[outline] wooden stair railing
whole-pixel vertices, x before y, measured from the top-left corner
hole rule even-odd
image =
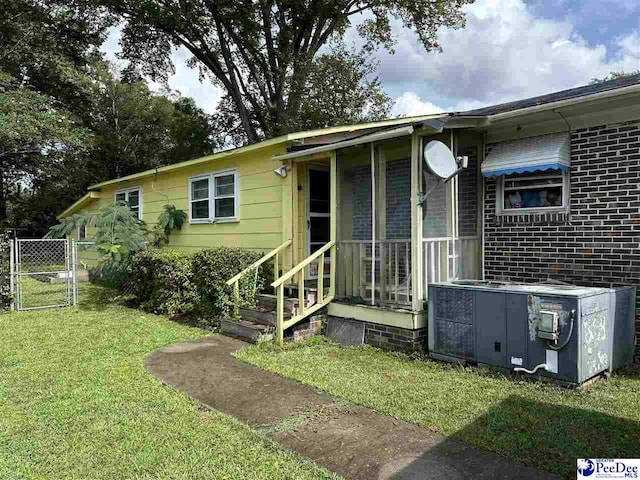
[[[335,241],[331,241],[299,263],[271,284],[276,290],[277,305],[276,310],[276,337],[279,344],[283,345],[284,331],[320,309],[332,301],[335,294],[335,273],[336,245]],[[318,259],[317,282],[317,296],[315,304],[306,309],[305,303],[305,291],[304,287],[305,277],[305,268]],[[285,283],[294,278],[297,283],[298,295],[298,309],[297,314],[288,320],[284,321],[284,291]],[[324,296],[324,272],[326,251],[330,254],[329,294]]]
[[[254,270],[257,272],[257,269],[264,263],[274,257],[274,277],[276,281],[280,279],[278,278],[280,265],[280,252],[287,248],[292,244],[292,240],[287,240],[286,242],[274,249],[246,268],[225,283],[230,286],[233,285],[234,295],[234,317],[238,318],[239,314],[240,299],[239,284],[240,279],[245,275]]]

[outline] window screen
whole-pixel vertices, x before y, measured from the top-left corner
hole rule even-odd
[[[513,211],[523,209],[535,209],[556,208],[564,206],[563,201],[565,185],[565,177],[562,172],[554,172],[552,173],[548,172],[534,173],[527,173],[504,176],[503,181],[502,196],[503,210],[508,211]]]

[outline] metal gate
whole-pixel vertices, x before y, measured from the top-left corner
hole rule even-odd
[[[69,242],[65,239],[15,239],[13,269],[15,304],[15,308],[19,311],[68,306],[72,304],[72,274],[69,255]]]

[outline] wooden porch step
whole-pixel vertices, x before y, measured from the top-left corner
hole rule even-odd
[[[276,311],[277,303],[277,299],[276,295],[260,294],[257,298],[258,308],[265,310],[270,310],[274,312]],[[296,315],[298,311],[298,300],[297,296],[294,298],[286,296],[284,298],[284,307],[285,317],[287,314]],[[316,302],[315,292],[314,295],[306,295],[305,308],[312,306]]]
[[[315,303],[317,298],[317,287],[304,287],[305,297],[307,305],[311,305]],[[293,298],[298,299],[298,289],[297,285],[285,285],[285,293],[287,298]]]
[[[223,319],[220,324],[220,333],[230,336],[242,339],[251,343],[256,343],[261,336],[265,335],[270,328],[268,325],[261,324],[245,320]]]
[[[276,326],[276,317],[275,306],[259,306],[255,308],[240,308],[239,312],[241,319],[255,323],[271,326]],[[284,317],[286,321],[291,318],[292,314],[288,312],[285,312]]]
[[[277,310],[276,309],[277,303],[277,299],[276,295],[268,294],[259,294],[257,297],[257,303],[259,307],[273,311]],[[285,304],[284,309],[285,313],[292,313],[296,309],[298,302],[297,297],[296,299],[285,297]]]

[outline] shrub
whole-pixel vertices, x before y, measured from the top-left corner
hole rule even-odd
[[[135,214],[125,202],[118,201],[102,209],[96,220],[96,230],[95,241],[97,252],[103,257],[110,259],[113,264],[126,263],[130,255],[144,249],[144,227]]]
[[[191,255],[179,251],[153,248],[135,254],[129,267],[129,290],[143,309],[157,313],[173,315],[190,313],[196,310],[198,296],[193,282],[192,259]]]
[[[101,259],[97,265],[89,269],[89,280],[90,282],[111,288],[126,291],[128,284],[128,267],[131,260],[116,262],[110,259]]]
[[[238,248],[218,247],[200,251],[193,256],[193,278],[200,297],[200,303],[204,313],[216,318],[232,315],[233,297],[233,288],[226,285],[226,281],[230,279],[262,256],[261,252],[255,252]],[[242,305],[251,305],[255,303],[255,293],[261,290],[265,283],[264,274],[261,269],[257,274],[246,274],[239,283],[241,301]]]
[[[0,310],[9,308],[11,302],[10,281],[9,249],[10,249],[9,243],[10,241],[8,235],[0,233]]]
[[[184,223],[188,217],[184,211],[176,208],[175,205],[167,204],[163,206],[163,211],[158,218],[158,222],[148,234],[151,244],[158,248],[165,244],[169,244],[169,236],[174,229],[181,230]]]

